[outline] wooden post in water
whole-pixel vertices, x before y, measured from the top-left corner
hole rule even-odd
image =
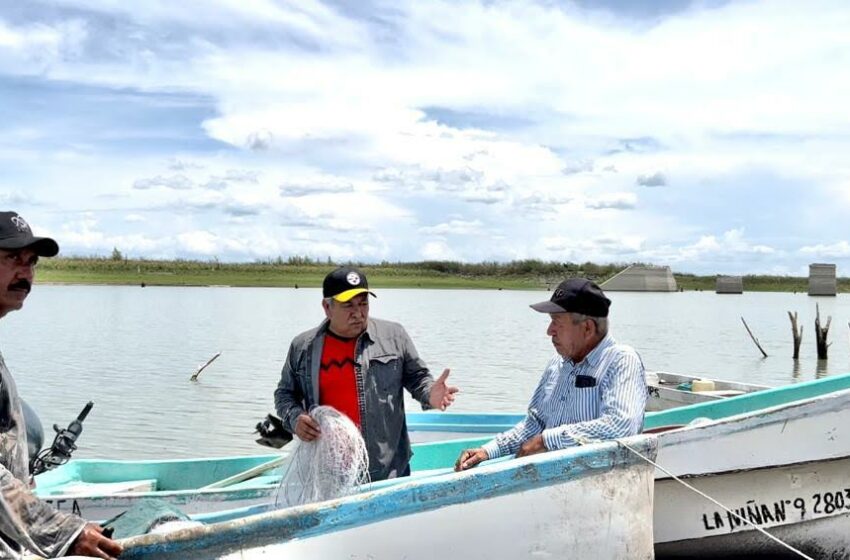
[[[827,342],[827,338],[832,316],[828,316],[825,327],[821,327],[819,311],[819,305],[816,304],[816,319],[815,323],[817,352],[818,359],[827,359],[827,353],[829,345]]]
[[[788,313],[792,326],[793,342],[793,360],[799,360],[799,351],[801,343],[803,328],[801,324],[798,331],[798,315],[796,311],[792,314],[789,310]]]
[[[747,324],[743,317],[740,317],[745,327],[751,338],[763,355],[764,359],[765,358],[769,357],[760,344],[758,340],[753,334]]]

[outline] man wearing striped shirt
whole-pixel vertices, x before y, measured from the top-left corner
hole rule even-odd
[[[500,434],[482,447],[464,450],[456,462],[456,470],[466,470],[486,460],[513,454],[519,457],[567,447],[590,441],[611,439],[637,434],[642,430],[647,394],[644,366],[635,350],[628,346],[616,343],[608,332],[608,314],[610,301],[596,284],[586,279],[568,279],[560,284],[549,300],[530,306],[536,311],[549,314],[551,318],[547,331],[557,352],[545,368],[542,378],[533,395],[525,418],[512,429]]]

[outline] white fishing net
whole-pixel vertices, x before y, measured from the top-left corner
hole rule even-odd
[[[310,416],[319,424],[321,436],[311,442],[299,441],[287,470],[278,488],[275,500],[276,507],[281,508],[338,498],[354,493],[359,485],[369,482],[368,471],[368,457],[365,443],[359,430],[348,417],[329,406],[318,406],[311,411]]]

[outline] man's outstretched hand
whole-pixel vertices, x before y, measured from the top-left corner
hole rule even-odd
[[[429,404],[434,408],[443,411],[455,401],[455,393],[460,392],[457,387],[447,385],[446,381],[451,369],[446,368],[434,384],[431,389],[429,397]]]
[[[91,523],[87,523],[70,548],[68,554],[74,556],[81,556],[99,558],[107,560],[113,560],[119,556],[123,551],[123,547],[117,542],[103,535],[103,528],[97,524]]]

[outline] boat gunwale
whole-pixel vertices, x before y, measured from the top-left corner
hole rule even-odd
[[[479,499],[486,499],[584,479],[600,473],[625,468],[652,467],[616,442],[609,441],[480,466],[476,469],[408,480],[395,485],[329,501],[254,514],[244,518],[185,529],[166,535],[144,535],[124,540],[125,550],[121,558],[142,557],[146,554],[168,554],[177,557],[190,553],[202,546],[204,550],[231,551],[238,548],[238,543],[250,535],[258,546],[348,529],[401,516],[430,511]],[[651,458],[657,451],[657,438],[651,434],[630,437],[630,445]]]

